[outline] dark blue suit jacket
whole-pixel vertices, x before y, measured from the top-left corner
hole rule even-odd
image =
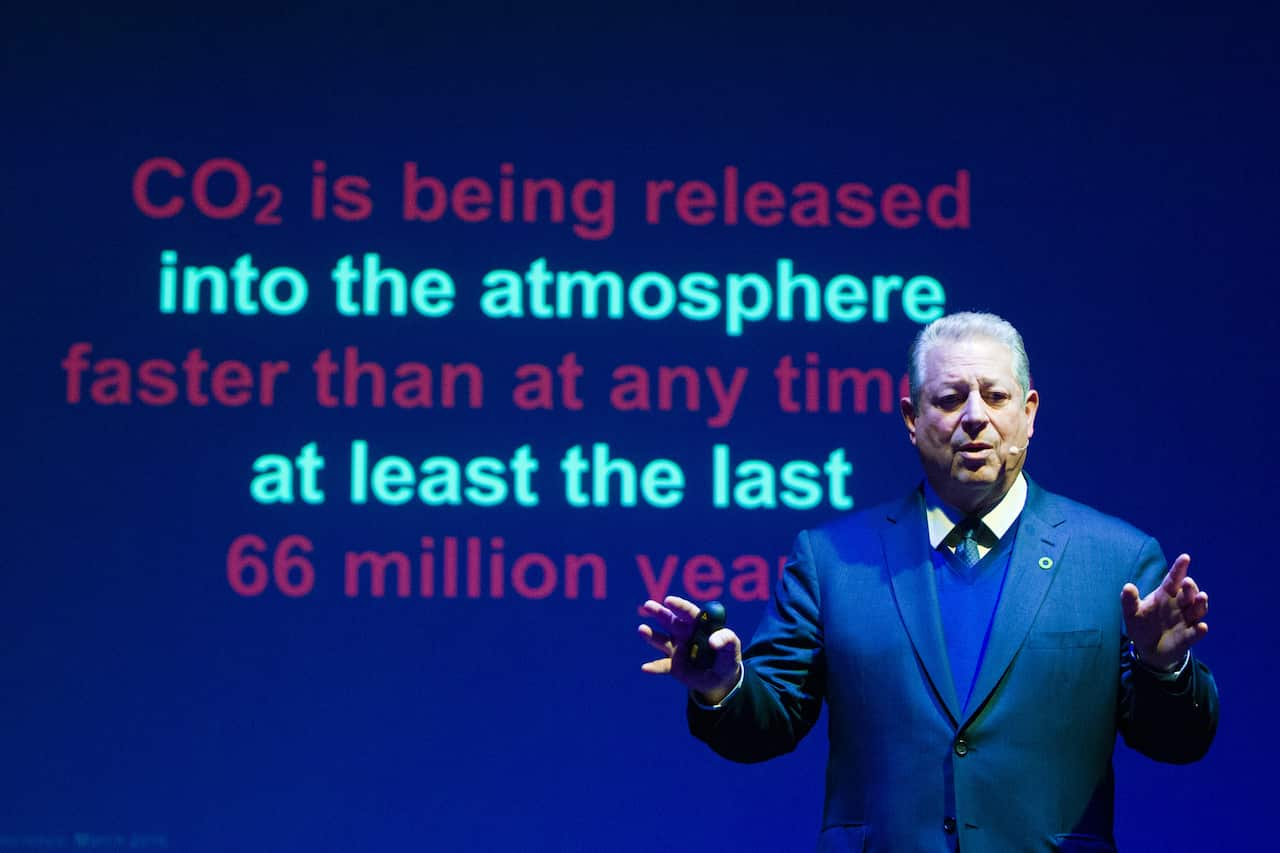
[[[1176,682],[1161,681],[1130,660],[1119,602],[1121,587],[1132,580],[1144,596],[1160,582],[1168,567],[1156,541],[1123,522],[1030,484],[1006,580],[968,708],[962,709],[949,671],[920,490],[899,503],[862,510],[801,536],[746,657],[744,684],[716,711],[689,704],[690,729],[725,757],[756,762],[792,750],[828,702],[830,750],[820,850],[945,851],[958,839],[964,853],[1112,849],[1113,787],[1111,755],[1118,731],[1130,746],[1160,761],[1190,762],[1205,754],[1217,726],[1217,693],[1210,671],[1194,658]]]

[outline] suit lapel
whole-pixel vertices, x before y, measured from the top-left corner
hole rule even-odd
[[[914,492],[897,510],[888,516],[888,524],[882,532],[885,559],[899,613],[918,658],[935,692],[955,724],[960,720],[960,710],[942,631],[940,611],[929,548],[922,499],[919,492]]]
[[[979,712],[1001,681],[1024,642],[1059,569],[1060,559],[1068,539],[1062,517],[1052,511],[1052,505],[1041,490],[1028,480],[1029,490],[1027,502],[1020,519],[1007,576],[994,616],[989,641],[980,666],[967,707],[966,724]]]

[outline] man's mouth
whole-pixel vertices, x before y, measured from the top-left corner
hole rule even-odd
[[[980,452],[992,449],[991,445],[984,443],[967,443],[959,447],[960,452]]]

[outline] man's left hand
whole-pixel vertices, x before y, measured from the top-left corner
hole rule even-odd
[[[1126,632],[1141,663],[1156,670],[1173,671],[1181,664],[1190,648],[1208,632],[1208,626],[1203,620],[1208,608],[1208,597],[1187,574],[1191,557],[1184,553],[1177,557],[1160,585],[1143,599],[1134,583],[1127,584],[1122,588],[1121,602]]]

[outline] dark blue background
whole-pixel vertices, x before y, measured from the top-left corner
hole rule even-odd
[[[795,755],[758,767],[726,765],[685,734],[680,691],[638,672],[647,651],[632,633],[643,591],[633,554],[783,554],[795,532],[831,511],[712,512],[701,465],[715,441],[776,462],[849,448],[859,506],[901,495],[919,475],[896,415],[782,415],[772,403],[769,371],[781,355],[818,352],[826,365],[901,368],[914,324],[761,323],[730,340],[714,322],[487,321],[474,307],[482,272],[546,257],[559,268],[768,273],[779,256],[816,275],[930,274],[945,284],[948,310],[993,309],[1022,328],[1043,402],[1028,470],[1044,485],[1127,519],[1194,557],[1193,574],[1212,594],[1211,633],[1200,648],[1222,685],[1222,726],[1210,756],[1190,768],[1158,766],[1118,749],[1118,841],[1137,850],[1170,833],[1212,849],[1248,849],[1270,803],[1273,485],[1277,323],[1271,301],[1276,213],[1274,22],[1252,13],[1171,14],[1152,8],[1012,17],[840,11],[793,18],[706,9],[625,19],[564,9],[411,12],[367,3],[351,9],[29,12],[6,27],[5,242],[6,551],[0,588],[0,837],[157,833],[174,849],[199,851],[809,849],[819,826],[825,741],[817,730]],[[935,184],[973,173],[971,230],[645,226],[639,214],[644,179],[715,179],[731,163],[749,180]],[[504,535],[508,551],[600,552],[610,565],[606,600],[347,600],[340,589],[342,550],[413,548],[420,535]],[[406,159],[449,181],[515,162],[518,176],[614,178],[619,188],[617,229],[608,241],[581,241],[565,225],[401,223],[397,174]],[[74,341],[92,341],[96,357],[178,359],[196,345],[210,358],[289,359],[292,378],[274,409],[67,405],[59,361]],[[542,460],[542,506],[501,509],[347,506],[341,485],[346,443],[358,437],[403,456],[503,454],[528,441]],[[378,362],[474,360],[487,371],[484,411],[322,410],[309,399],[307,363],[321,348],[353,345]],[[159,316],[154,303],[160,250],[192,263],[230,263],[239,254],[303,269],[312,283],[311,306],[297,317]],[[132,171],[153,155],[195,165],[224,155],[285,190],[284,225],[143,217],[129,198]],[[619,363],[749,366],[747,402],[727,430],[708,429],[704,414],[619,415],[604,404],[609,367]],[[670,455],[691,474],[680,509],[568,509],[552,487],[563,449],[600,440],[634,460]],[[446,268],[460,285],[459,308],[446,320],[335,317],[326,299],[326,270],[340,255],[368,251],[401,269]],[[226,585],[227,543],[243,532],[308,535],[316,542],[317,589],[307,598],[239,598]],[[252,459],[316,441],[332,461],[325,506],[256,506],[247,495]],[[585,411],[521,414],[504,397],[511,369],[573,351],[587,368]],[[304,208],[312,159],[373,181],[375,214],[363,223],[310,222]],[[731,622],[749,634],[760,605],[732,604]]]

